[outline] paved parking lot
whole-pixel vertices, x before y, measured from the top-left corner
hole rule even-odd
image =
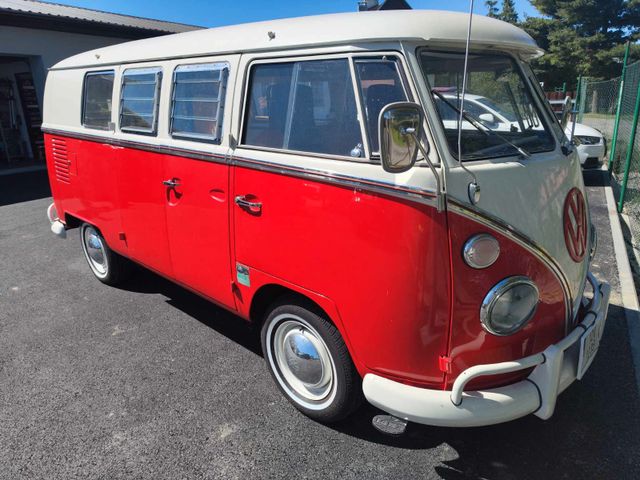
[[[260,356],[257,339],[241,320],[143,269],[122,289],[106,287],[92,277],[81,252],[76,230],[64,242],[51,235],[45,216],[48,198],[10,204],[0,184],[0,225],[0,479],[237,478],[485,478],[496,479],[551,478],[640,478],[640,401],[634,380],[626,323],[620,303],[603,192],[597,185],[588,189],[599,231],[601,246],[593,268],[610,279],[614,289],[610,314],[599,354],[588,375],[561,396],[554,418],[544,422],[532,416],[500,426],[471,429],[446,429],[411,425],[403,438],[388,437],[374,431],[369,422],[377,410],[366,406],[351,420],[333,427],[322,426],[298,414],[277,391]]]

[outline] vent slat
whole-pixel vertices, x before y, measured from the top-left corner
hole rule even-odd
[[[53,163],[56,179],[60,182],[69,184],[71,179],[70,170],[70,162],[68,159],[68,153],[66,141],[62,139],[52,138],[51,142],[52,150]]]

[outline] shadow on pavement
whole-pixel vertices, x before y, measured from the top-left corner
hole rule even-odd
[[[117,288],[139,293],[154,294],[159,293],[168,298],[167,303],[257,355],[261,355],[259,334],[253,326],[237,316],[194,293],[140,266],[135,265],[135,272],[133,276]]]
[[[561,478],[570,473],[570,478],[610,478],[620,475],[627,478],[630,472],[640,472],[639,463],[634,453],[640,450],[640,404],[633,377],[623,307],[611,304],[609,318],[598,356],[584,380],[573,384],[559,399],[555,414],[549,421],[543,421],[532,415],[515,421],[495,426],[464,429],[441,428],[410,424],[405,434],[399,437],[387,436],[376,431],[371,424],[372,417],[381,412],[367,403],[346,421],[325,427],[364,441],[405,450],[427,450],[443,445],[450,449],[454,459],[445,461],[434,467],[436,474],[445,479],[478,478]],[[257,355],[261,355],[258,332],[241,319],[177,285],[143,268],[139,268],[134,277],[121,287],[127,290],[142,293],[163,294],[169,304]]]
[[[598,186],[603,187],[609,185],[609,176],[608,171],[604,170],[596,169],[591,170],[583,170],[583,178],[586,186],[591,187]]]
[[[14,174],[0,175],[0,206],[1,206],[43,198],[51,196],[50,188],[46,169],[33,172]]]
[[[583,380],[576,382],[559,397],[555,415],[545,422],[532,415],[500,425],[465,429],[430,427],[410,423],[404,437],[391,437],[380,434],[371,427],[370,420],[378,411],[367,405],[346,422],[334,428],[344,433],[368,441],[403,449],[430,449],[444,443],[449,446],[455,459],[442,462],[435,470],[441,478],[450,479],[473,478],[640,478],[640,461],[634,453],[640,451],[640,403],[634,380],[623,307],[611,304],[609,316],[598,357]]]

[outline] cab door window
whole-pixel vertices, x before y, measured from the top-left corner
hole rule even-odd
[[[378,125],[379,113],[386,104],[409,100],[401,79],[399,66],[397,60],[386,57],[379,58],[364,58],[355,60],[355,70],[362,100],[367,134],[371,151],[376,154],[379,150]]]
[[[328,59],[264,64],[256,64],[251,68],[248,100],[246,108],[242,141],[244,145],[339,156],[362,156],[362,140],[352,79],[347,59]]]

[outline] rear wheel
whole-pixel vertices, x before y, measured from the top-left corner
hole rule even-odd
[[[299,303],[290,303],[286,301],[273,306],[263,325],[261,334],[262,346],[267,365],[280,390],[296,408],[311,418],[324,423],[336,422],[346,417],[356,409],[362,401],[361,380],[353,364],[346,346],[339,332],[333,324],[310,308]]]
[[[131,265],[129,261],[111,250],[108,246],[101,233],[93,226],[87,223],[83,223],[80,230],[81,243],[85,257],[94,275],[102,282],[109,285],[116,285],[120,283],[130,275],[131,269]]]

